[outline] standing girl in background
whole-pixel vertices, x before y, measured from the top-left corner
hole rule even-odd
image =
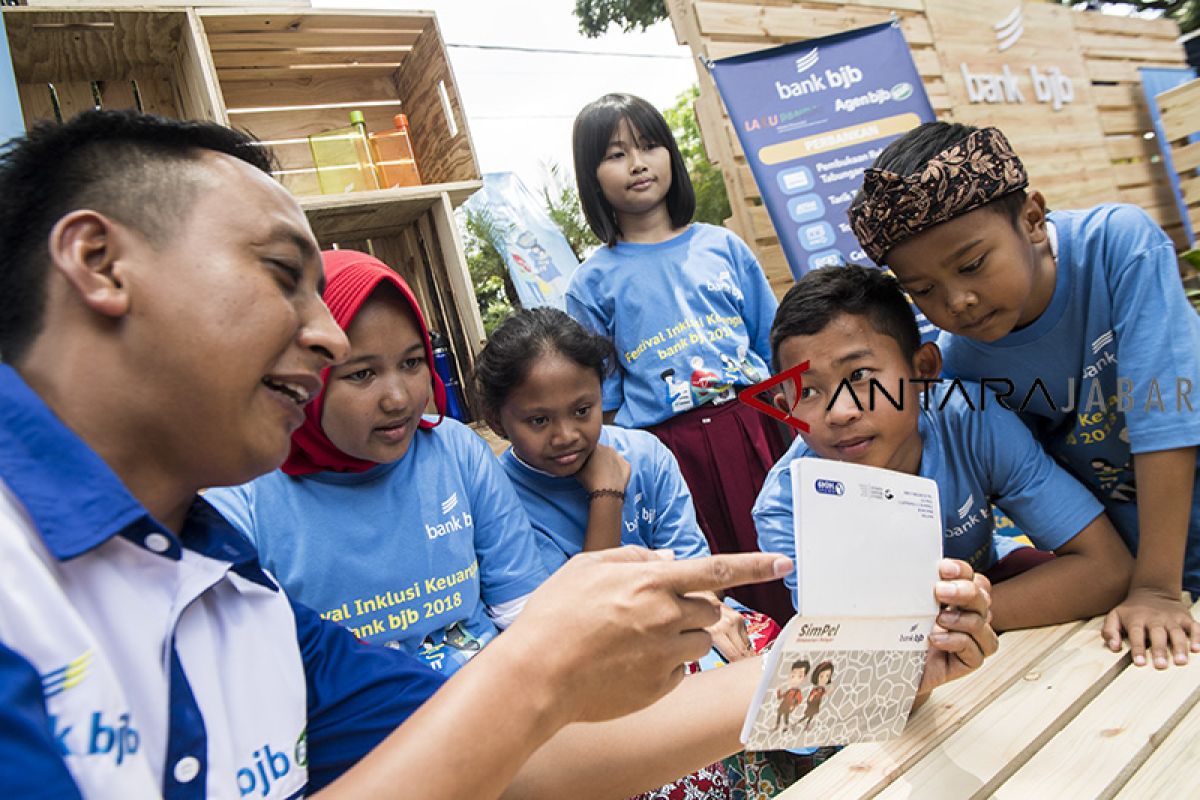
[[[256,544],[262,564],[274,574],[291,597],[352,630],[362,640],[407,650],[447,675],[455,671],[515,618],[528,595],[548,577],[524,511],[489,447],[472,430],[440,415],[445,403],[444,386],[431,368],[432,348],[424,320],[410,289],[394,271],[367,254],[344,250],[323,253],[327,285],[322,295],[335,320],[349,335],[350,358],[325,372],[323,393],[305,407],[306,424],[293,435],[291,454],[282,468],[242,486],[210,490],[205,497]],[[436,420],[423,417],[431,396],[440,414]]]
[[[604,418],[626,428],[643,428],[655,434],[674,453],[695,501],[697,518],[714,553],[755,551],[758,542],[750,510],[767,474],[788,444],[772,420],[735,401],[738,390],[769,376],[769,333],[777,303],[761,268],[746,244],[725,228],[692,222],[696,199],[679,149],[663,116],[646,101],[628,94],[608,94],[585,107],[576,118],[573,137],[574,164],[582,206],[589,225],[604,245],[574,273],[566,298],[567,311],[584,325],[614,341],[617,367],[603,382]],[[793,614],[789,596],[781,581],[732,591],[739,600],[784,622]]]

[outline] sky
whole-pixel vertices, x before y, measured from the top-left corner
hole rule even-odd
[[[551,182],[546,166],[557,163],[572,181],[570,136],[573,118],[583,106],[606,92],[621,91],[640,95],[661,109],[673,105],[678,95],[697,81],[689,49],[677,44],[669,21],[660,22],[646,32],[624,33],[615,28],[597,40],[580,35],[570,0],[311,0],[315,8],[416,9],[435,11],[451,60],[481,171],[514,171],[535,191]],[[579,51],[589,54],[530,52],[457,47],[453,45],[477,45]],[[632,57],[613,54],[651,54],[654,58]]]

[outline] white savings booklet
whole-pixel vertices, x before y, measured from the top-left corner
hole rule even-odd
[[[943,546],[937,486],[932,480],[876,468],[820,459],[799,459],[792,467],[799,614],[786,625],[765,660],[764,674],[747,715],[740,738],[749,750],[766,750],[886,740],[898,736],[907,721],[923,669],[928,635],[938,609],[932,593]]]

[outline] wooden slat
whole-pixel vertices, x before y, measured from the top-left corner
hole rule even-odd
[[[432,12],[414,11],[392,12],[385,15],[377,11],[357,11],[347,10],[327,11],[318,9],[286,12],[271,11],[264,13],[263,9],[199,9],[205,30],[214,35],[234,33],[288,31],[298,32],[337,31],[375,31],[382,27],[421,30],[434,18]]]
[[[357,50],[346,52],[313,52],[297,53],[289,51],[262,50],[258,51],[221,51],[213,54],[213,60],[218,70],[253,67],[274,68],[286,67],[291,69],[311,65],[342,65],[353,66],[363,64],[383,65],[398,68],[410,52],[412,48],[397,46],[375,50]]]
[[[1130,108],[1123,109],[1112,109],[1100,111],[1099,115],[1103,129],[1108,134],[1140,134],[1154,130],[1148,113],[1144,109]]]
[[[1200,141],[1172,148],[1172,159],[1176,172],[1181,175],[1190,170],[1200,168]]]
[[[1143,800],[1147,798],[1183,798],[1200,796],[1200,704],[1193,707],[1116,796],[1117,800]]]
[[[702,0],[696,3],[696,14],[701,34],[707,36],[740,37],[765,37],[786,41],[818,37],[841,32],[848,29],[887,21],[890,17],[887,13],[870,11],[865,9],[843,9],[827,12],[799,7],[749,6]],[[925,20],[916,16],[902,19],[901,24],[907,41],[913,45],[932,44],[932,35]]]
[[[428,26],[414,47],[412,56],[396,73],[396,85],[414,134],[412,141],[423,180],[432,183],[438,183],[477,179],[481,173],[470,143],[468,123],[436,20]],[[445,115],[438,85],[443,85],[449,98],[450,112],[458,131],[452,137],[450,124]]]
[[[926,704],[914,713],[902,737],[891,742],[850,745],[777,797],[781,800],[806,800],[810,798],[870,796],[880,790],[968,722],[997,696],[1022,677],[1051,651],[1073,635],[1080,625],[1069,625],[1010,632],[1001,637],[1001,657],[990,658],[978,670],[962,679],[938,688]]]
[[[1166,18],[1156,19],[1134,18],[1103,14],[1099,12],[1084,12],[1077,15],[1073,20],[1075,27],[1083,31],[1116,33],[1151,38],[1175,40],[1179,35],[1178,25],[1172,20]]]
[[[1160,108],[1167,109],[1177,106],[1190,105],[1200,101],[1200,78],[1195,78],[1156,95],[1156,99],[1159,104]]]
[[[228,122],[223,100],[216,79],[216,72],[209,52],[205,45],[205,35],[197,15],[190,10],[181,31],[181,41],[173,63],[173,76],[181,98],[181,113],[188,118],[215,121],[224,124]]]
[[[1167,141],[1172,141],[1183,138],[1200,131],[1200,93],[1197,93],[1197,100],[1194,104],[1182,105],[1161,109],[1162,127]]]
[[[281,78],[266,78],[257,74],[250,80],[230,80],[229,71],[221,71],[221,80],[226,104],[231,110],[292,104],[299,105],[350,104],[396,98],[396,90],[388,69],[380,69],[374,77],[367,77],[354,70],[306,71],[297,76],[297,70],[286,70]]]
[[[1114,165],[1111,169],[1113,177],[1119,187],[1125,187],[1166,181],[1166,174],[1160,162],[1138,161],[1129,163]]]
[[[1174,666],[1155,675],[1148,667],[1127,669],[1107,686],[1100,694],[994,793],[995,798],[1066,797],[1107,797],[1125,782],[1149,756],[1155,745],[1171,732],[1179,721],[1200,699],[1200,659],[1193,658],[1187,666]]]
[[[449,197],[443,193],[439,201],[431,211],[432,219],[440,245],[440,249],[446,261],[446,274],[450,280],[451,290],[448,295],[457,308],[461,326],[458,332],[462,334],[470,348],[467,354],[460,348],[455,351],[461,359],[468,355],[472,358],[480,352],[486,340],[482,321],[453,211],[453,206]]]
[[[1098,618],[1078,629],[1071,637],[1032,666],[1018,680],[942,744],[878,795],[879,799],[895,800],[902,797],[957,798],[987,796],[1027,761],[1066,722],[1118,675],[1129,662],[1128,653],[1116,654],[1104,647],[1100,634],[1102,620]]]
[[[306,50],[338,50],[381,47],[411,47],[422,33],[422,29],[402,30],[375,28],[361,31],[345,30],[290,31],[266,33],[248,32],[228,33],[209,36],[210,47],[215,52],[249,50],[294,50],[302,48]]]
[[[1185,65],[1181,54],[1178,59],[1147,61],[1117,61],[1098,59],[1086,59],[1086,71],[1091,81],[1139,84],[1141,77],[1138,70],[1139,66],[1156,67],[1177,67]]]
[[[279,82],[285,87],[303,79],[307,76],[323,79],[360,80],[366,82],[374,82],[380,80],[391,81],[396,68],[395,63],[390,64],[314,65],[302,71],[286,67],[267,67],[223,68],[218,73],[221,86],[226,88],[231,84],[243,84],[249,82]],[[336,96],[332,101],[336,102]]]
[[[1160,154],[1157,143],[1140,136],[1106,136],[1105,144],[1109,157],[1114,160],[1129,159],[1148,159]]]
[[[342,107],[301,110],[273,110],[251,113],[230,113],[230,124],[248,130],[265,142],[281,140],[301,139],[306,136],[348,126],[350,108]],[[404,108],[397,98],[393,106],[366,107],[361,109],[368,129],[372,131],[387,130],[393,128],[392,117]]]
[[[1194,177],[1190,179],[1181,181],[1180,186],[1185,203],[1190,206],[1194,203],[1200,202],[1200,177]]]
[[[4,9],[4,16],[14,70],[18,81],[37,82],[112,80],[125,78],[147,66],[162,67],[170,63],[178,46],[187,16],[185,12],[145,12],[71,11],[19,7]]]
[[[453,192],[463,200],[481,186],[480,181],[465,181],[458,184],[410,187],[337,195],[323,195],[301,198],[300,202],[318,239],[324,243],[353,239],[366,239],[385,235],[410,223],[435,205],[441,203],[443,194]]]
[[[1156,40],[1139,37],[1079,32],[1079,40],[1085,54],[1088,58],[1119,58],[1141,60],[1154,60],[1178,58],[1181,54],[1179,44],[1170,40]]]

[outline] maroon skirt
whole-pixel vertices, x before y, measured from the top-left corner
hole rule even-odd
[[[705,406],[685,412],[648,429],[674,453],[692,496],[698,520],[713,553],[758,552],[757,536],[751,510],[768,472],[789,446],[787,432],[775,421],[737,401],[730,401],[718,406]],[[766,613],[783,626],[794,614],[790,593],[781,580],[768,583],[736,588],[728,593],[748,607]]]

